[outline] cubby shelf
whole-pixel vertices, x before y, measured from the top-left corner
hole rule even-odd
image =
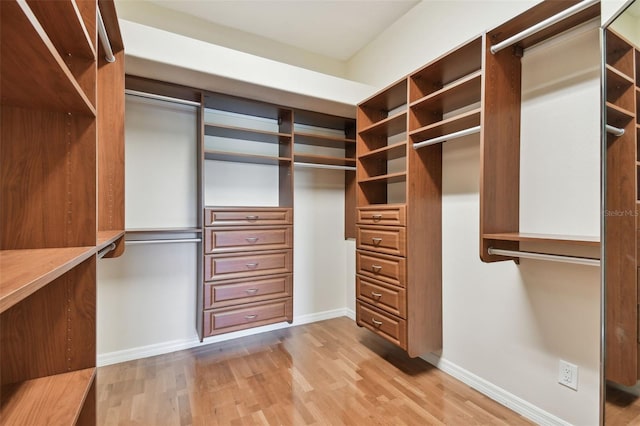
[[[210,136],[254,141],[259,142],[272,143],[277,144],[283,142],[288,142],[291,138],[291,134],[276,132],[272,132],[247,128],[214,124],[205,123],[205,135]]]
[[[359,159],[364,161],[368,160],[381,159],[390,160],[400,158],[406,156],[406,141],[402,141],[404,142],[394,144],[386,145],[380,148],[369,151],[362,154],[358,156]]]
[[[607,34],[607,38],[606,61],[607,65],[614,68],[622,74],[629,76],[633,76],[634,70],[633,49],[630,43],[621,36],[610,30]]]
[[[239,153],[219,151],[213,151],[207,150],[204,155],[206,160],[211,160],[233,162],[257,164],[270,165],[275,165],[291,163],[291,158],[285,157],[268,156],[264,155],[250,154]]]
[[[48,376],[2,386],[2,406],[0,410],[0,417],[5,425],[75,425],[80,417],[81,410],[95,380],[96,368],[88,368],[70,372]]]
[[[355,159],[349,158],[334,157],[330,156],[311,154],[294,154],[294,161],[304,163],[321,164],[343,166],[348,166],[355,167]]]
[[[481,125],[481,109],[477,108],[432,124],[419,128],[409,132],[409,136],[411,137],[413,143],[417,143],[427,139],[438,137],[470,128]]]
[[[11,0],[0,2],[3,16],[0,40],[3,58],[0,73],[0,89],[3,105],[11,105],[41,109],[61,110],[96,117],[96,109],[82,89],[30,8],[24,1]]]
[[[367,178],[359,180],[359,185],[364,185],[387,182],[388,183],[393,183],[402,182],[406,180],[406,172],[398,172],[394,173],[391,173]]]
[[[441,113],[455,110],[480,101],[481,91],[481,83],[482,71],[480,70],[463,77],[439,90],[417,100],[410,104],[411,109],[416,110],[421,110],[430,109]]]
[[[406,111],[402,111],[376,122],[358,132],[361,136],[370,135],[394,135],[406,131]]]
[[[54,248],[7,250],[0,250],[0,269],[2,273],[0,277],[0,314],[37,291],[96,253],[96,247],[70,247],[68,248]]]
[[[355,145],[356,141],[355,139],[344,138],[314,134],[302,132],[294,131],[294,143],[302,145],[311,145],[313,146],[342,148],[346,145]]]
[[[617,86],[622,85],[629,86],[634,84],[634,79],[630,76],[617,69],[611,65],[607,64],[606,66],[607,78],[607,87],[609,90],[609,85],[610,83]]]
[[[523,233],[517,232],[510,232],[508,233],[492,233],[483,235],[483,239],[487,240],[506,241],[528,242],[547,243],[556,243],[574,245],[596,247],[600,246],[600,237],[571,235],[553,234]]]
[[[613,125],[617,127],[624,127],[624,125],[635,118],[635,114],[628,110],[611,103],[612,102],[606,102],[607,112],[607,124]]]

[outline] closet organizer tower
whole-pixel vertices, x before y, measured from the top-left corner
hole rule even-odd
[[[517,17],[447,53],[360,103],[357,112],[357,240],[356,269],[357,323],[406,350],[412,357],[442,348],[442,142],[463,137],[476,138],[481,146],[480,208],[480,258],[485,262],[517,260],[520,241],[599,246],[599,239],[557,235],[524,234],[519,232],[520,94],[520,59],[524,49],[599,16],[600,10],[598,1],[544,1]],[[524,35],[499,50],[495,46],[535,25],[544,27]],[[584,262],[598,262],[587,258]]]
[[[114,5],[111,1],[71,0],[58,1],[9,0],[0,2],[1,55],[0,76],[1,107],[0,172],[1,235],[0,245],[0,365],[2,388],[0,392],[0,414],[3,424],[58,425],[95,424],[96,326],[96,265],[100,258],[118,256],[124,251],[124,52]],[[98,32],[108,35],[111,44],[98,44]]]

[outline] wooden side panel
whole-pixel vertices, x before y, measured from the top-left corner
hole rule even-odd
[[[0,203],[2,207],[0,247],[4,249],[38,248],[80,246],[92,246],[96,244],[96,126],[94,118],[58,112],[39,111],[3,106],[0,113],[2,124],[0,143]]]
[[[508,48],[494,55],[489,52],[490,36],[485,39],[483,95],[481,126],[480,219],[480,258],[485,262],[490,262],[508,259],[500,256],[489,256],[487,251],[491,242],[483,238],[484,233],[519,232],[519,195],[520,127],[521,77],[521,64],[519,58],[513,55]],[[502,243],[501,248],[518,250],[517,242]]]

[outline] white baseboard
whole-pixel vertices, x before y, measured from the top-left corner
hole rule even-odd
[[[445,359],[441,358],[435,354],[431,353],[420,357],[436,367],[440,370],[459,380],[474,389],[537,424],[547,426],[571,426],[569,423],[552,414],[547,412],[519,397],[474,374],[467,370]]]
[[[164,354],[233,339],[300,325],[311,323],[344,316],[354,318],[352,310],[342,308],[326,311],[296,316],[292,324],[284,323],[278,323],[206,338],[202,343],[195,334],[192,338],[175,340],[169,341],[117,351],[100,354],[97,357],[97,363],[98,367]]]
[[[356,315],[354,310],[347,308],[345,310],[345,316],[346,316],[351,319],[355,321],[356,319]]]

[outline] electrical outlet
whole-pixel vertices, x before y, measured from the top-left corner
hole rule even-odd
[[[560,359],[559,366],[559,370],[558,383],[577,391],[578,383],[578,366],[565,361]]]

